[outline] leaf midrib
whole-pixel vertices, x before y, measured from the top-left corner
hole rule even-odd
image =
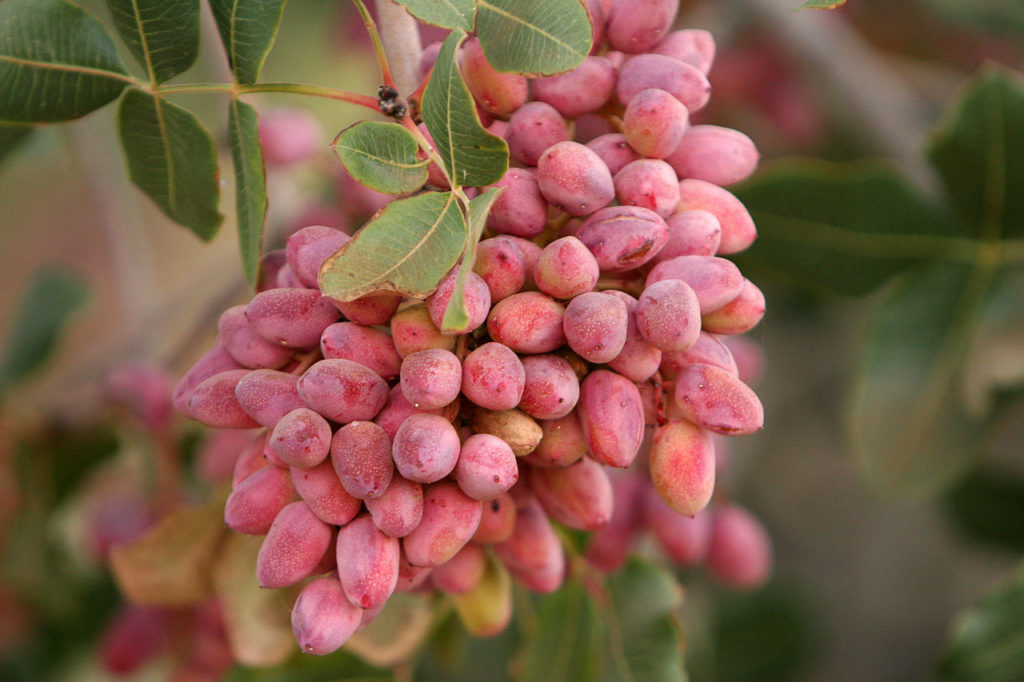
[[[143,22],[138,4],[138,0],[130,0],[134,16],[142,50],[145,60],[145,65],[151,81],[152,86],[156,87],[158,83],[149,48],[147,37],[143,27]]]
[[[239,203],[239,237],[241,250],[243,254],[243,265],[247,278],[254,283],[259,269],[259,243],[262,238],[262,220],[258,228],[260,237],[257,241],[253,262],[247,261],[247,239],[249,230],[252,216],[246,217],[243,213],[249,213],[253,200],[262,205],[263,218],[265,219],[266,198],[265,191],[263,197],[254,197],[253,192],[265,188],[259,175],[251,172],[250,161],[255,161],[255,155],[250,156],[249,149],[245,143],[242,107],[247,105],[234,96],[231,100],[231,111],[229,117],[229,124],[233,123],[235,130],[232,151],[237,150],[239,161],[236,168],[236,192]],[[251,189],[255,186],[256,190]],[[258,206],[257,211],[261,210]]]
[[[442,210],[436,221],[433,222],[430,227],[421,237],[410,251],[400,259],[390,268],[381,273],[380,277],[381,279],[393,272],[410,259],[414,253],[418,251],[423,245],[444,223],[449,211],[453,204],[454,200],[454,194],[449,193],[448,197]]]
[[[177,199],[177,195],[175,190],[176,178],[172,156],[172,151],[168,134],[168,130],[164,114],[163,107],[164,103],[160,95],[156,93],[152,95],[154,107],[156,112],[157,122],[160,134],[160,140],[164,149],[164,156],[167,173],[168,183],[167,181],[168,204],[175,213],[178,213]]]
[[[358,156],[375,161],[379,162],[383,165],[392,166],[404,170],[417,170],[422,168],[430,163],[429,159],[419,160],[413,163],[396,161],[388,157],[374,155],[360,148],[348,145],[338,145],[343,149],[352,152],[353,156]]]
[[[232,71],[238,70],[238,61],[235,44],[236,32],[235,24],[237,17],[239,0],[233,0],[231,10],[229,25],[229,52]]]
[[[533,30],[537,33],[544,36],[553,42],[563,46],[565,50],[572,54],[581,54],[573,49],[571,45],[562,40],[555,35],[543,30],[539,27],[524,20],[501,9],[496,7],[485,0],[478,0],[478,7],[482,8],[486,7],[498,14],[506,17],[513,21]]]
[[[449,173],[450,173],[449,182],[453,184],[458,184],[456,180],[457,174],[453,129],[454,111],[453,107],[454,97],[454,82],[459,80],[458,75],[457,51],[466,37],[462,35],[456,39],[453,50],[453,56],[449,63],[449,67],[445,72],[446,77],[444,94],[446,103],[445,110],[445,122],[444,133],[447,139],[447,160],[450,166]]]
[[[138,80],[127,74],[94,67],[86,67],[78,65],[71,65],[60,62],[45,62],[9,55],[0,55],[0,62],[7,62],[18,65],[48,70],[69,72],[92,76],[106,77],[130,84],[137,84]]]

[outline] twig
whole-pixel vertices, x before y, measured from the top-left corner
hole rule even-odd
[[[237,264],[221,255],[212,254],[190,270],[195,277],[167,291],[160,298],[138,296],[142,301],[126,300],[125,307],[132,310],[125,322],[78,354],[72,365],[55,376],[51,375],[34,382],[22,394],[20,404],[27,410],[38,408],[53,416],[76,422],[90,420],[102,405],[98,392],[98,378],[113,364],[133,355],[143,355],[176,370],[197,354],[196,348],[206,349],[215,332],[216,319],[228,305],[245,295],[246,287],[237,270]],[[416,21],[400,6],[388,0],[378,0],[379,23],[396,82],[401,90],[408,92],[417,87],[421,47]],[[316,95],[353,102],[376,110],[376,98],[345,93],[328,88],[290,84],[259,84],[252,86],[219,83],[162,86],[165,92],[182,92],[203,90],[257,92],[282,91]],[[122,281],[120,289],[133,296],[147,288]],[[211,16],[204,14],[209,29]],[[219,71],[225,71],[222,62]]]
[[[379,22],[381,37],[396,86],[401,94],[408,95],[416,89],[420,82],[419,69],[422,47],[417,22],[404,8],[391,0],[376,0],[376,6]]]

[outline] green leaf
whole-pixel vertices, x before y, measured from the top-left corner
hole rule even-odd
[[[374,668],[343,648],[328,656],[293,656],[281,665],[270,667],[265,666],[255,667],[235,666],[223,677],[223,682],[331,682],[340,680],[394,682],[394,675],[391,670]]]
[[[592,45],[592,27],[586,10],[580,0],[478,0],[477,21],[477,34],[487,60],[497,71],[516,72],[535,77],[568,71],[579,66],[589,53]]]
[[[579,580],[571,580],[554,593],[543,597],[536,621],[526,638],[523,654],[522,679],[530,682],[598,680],[600,673],[601,645],[603,625],[595,603]]]
[[[451,29],[460,29],[468,32],[474,29],[476,10],[476,0],[394,0],[399,4],[405,6],[409,13],[424,23]]]
[[[161,83],[187,70],[194,62],[198,54],[200,37],[200,0],[106,0],[116,28],[131,52],[144,68],[153,82]]]
[[[807,665],[825,645],[824,636],[809,616],[805,598],[799,593],[770,583],[752,592],[738,592],[716,595],[711,638],[714,643],[712,664],[715,680],[793,680],[805,677]]]
[[[20,467],[25,467],[23,490],[33,490],[33,494],[45,495],[48,504],[55,508],[71,499],[100,467],[100,463],[117,455],[122,445],[112,422],[96,422],[63,429],[48,429],[25,441],[17,443]]]
[[[894,287],[880,305],[868,341],[867,354],[855,385],[850,410],[849,429],[853,450],[865,470],[868,480],[882,492],[900,494],[929,494],[949,484],[970,465],[982,446],[982,417],[968,412],[963,389],[963,359],[976,334],[982,305],[992,283],[992,272],[961,265],[937,264],[923,270],[910,273]]]
[[[808,0],[794,9],[835,9],[845,4],[846,0]]]
[[[33,126],[21,125],[9,125],[0,123],[0,164],[4,160],[7,155],[15,150],[18,146],[22,144],[34,130]]]
[[[465,220],[452,194],[431,192],[391,202],[377,216],[364,226],[342,250],[332,256],[322,265],[319,279],[322,293],[339,301],[349,301],[374,291],[394,291],[413,298],[424,298],[432,292],[444,274],[450,270],[463,250],[466,233]]]
[[[940,669],[941,679],[951,682],[1013,682],[1024,678],[1024,622],[1024,565],[1020,565],[1008,580],[986,595],[978,606],[957,619],[948,649]]]
[[[790,160],[766,166],[756,177],[734,191],[748,209],[758,229],[758,239],[748,251],[737,259],[743,269],[761,270],[804,287],[857,295],[869,292],[915,262],[964,251],[965,242],[969,250],[975,243],[956,237],[955,229],[944,216],[930,207],[900,175],[887,166],[872,162],[837,164],[805,160]]]
[[[930,158],[939,171],[952,202],[965,223],[968,233],[987,240],[996,239],[1003,235],[1024,235],[1024,193],[1019,189],[1024,176],[1024,80],[1019,73],[997,66],[990,66],[983,69],[965,85],[957,101],[947,111],[943,125],[936,134],[928,150]]]
[[[495,634],[493,626],[486,635],[472,633],[478,622],[467,623],[463,614],[453,613],[436,624],[430,641],[417,658],[412,680],[448,680],[503,680],[514,679],[509,669],[519,649],[520,634],[524,629],[514,618]],[[497,576],[493,571],[507,571],[498,559],[488,562],[482,581],[489,582],[482,589],[489,592]],[[478,583],[478,587],[469,593],[451,598],[459,609],[458,602],[473,601],[472,595],[481,588],[482,583]],[[482,623],[490,625],[495,619],[485,616]],[[509,595],[513,592],[512,581],[508,578]],[[508,598],[508,610],[512,609],[511,598]]]
[[[132,181],[157,203],[164,213],[205,240],[212,238],[223,218],[218,211],[218,172],[216,151],[210,135],[193,115],[184,109],[136,89],[131,89],[122,100],[119,112],[119,133]]]
[[[235,177],[236,205],[239,243],[244,273],[249,284],[255,286],[259,272],[262,239],[268,202],[263,157],[258,135],[258,120],[255,108],[233,97],[229,106],[229,142],[231,147]]]
[[[452,296],[443,316],[441,328],[442,332],[456,332],[465,330],[470,321],[465,301],[465,284],[475,264],[476,246],[482,234],[490,208],[505,188],[492,188],[483,194],[476,197],[470,201],[467,242]]]
[[[959,24],[958,30],[966,25],[990,33],[1009,37],[1018,40],[1024,37],[1024,4],[1013,2],[994,2],[990,0],[924,0],[930,10],[941,15],[941,19]]]
[[[1024,549],[1024,478],[1009,471],[981,467],[973,472],[950,492],[945,501],[948,510],[959,529],[970,538],[1017,551]]]
[[[680,682],[686,679],[681,650],[681,634],[673,614],[682,604],[682,591],[670,573],[650,562],[632,557],[624,568],[608,578],[609,605],[605,616],[608,638],[601,678],[606,682],[632,680],[648,682]]]
[[[398,123],[375,121],[361,121],[341,131],[330,145],[348,172],[360,183],[377,191],[389,194],[406,194],[421,188],[427,181],[429,160],[417,158],[418,143],[411,133]]]
[[[449,176],[455,183],[464,186],[484,186],[498,181],[508,169],[508,146],[504,140],[487,132],[481,124],[472,98],[459,72],[456,61],[457,49],[466,36],[461,30],[456,29],[451,33],[442,46],[421,103],[421,113]]]
[[[6,0],[0,3],[0,122],[52,122],[77,118],[101,107],[119,96],[130,80],[119,58],[113,40],[100,23],[80,7],[61,0]]]
[[[243,84],[254,84],[258,79],[259,73],[276,37],[286,0],[209,0],[222,41],[226,51],[230,66],[237,82]]]
[[[87,291],[82,281],[56,269],[44,268],[37,271],[21,297],[9,328],[0,363],[0,393],[4,392],[10,385],[27,377],[39,369],[56,347],[58,339],[72,313],[85,302]]]

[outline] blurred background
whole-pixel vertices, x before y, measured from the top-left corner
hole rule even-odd
[[[132,536],[155,511],[150,498],[122,500],[114,539],[83,541],[83,523],[122,481],[131,492],[164,446],[193,454],[205,436],[194,424],[168,416],[162,441],[139,426],[138,414],[118,406],[109,373],[135,361],[160,369],[173,381],[213,342],[221,309],[248,299],[237,254],[222,95],[179,95],[214,133],[221,150],[224,228],[208,245],[169,221],[128,183],[110,106],[76,122],[34,130],[0,164],[0,338],[10,338],[25,319],[15,312],[42,267],[59,274],[86,296],[69,317],[53,354],[34,373],[6,384],[0,410],[0,508],[4,546],[0,569],[0,677],[7,679],[103,679],[111,677],[96,658],[98,636],[116,611],[116,591],[103,569],[104,543]],[[682,573],[687,598],[683,613],[689,672],[693,680],[921,680],[937,678],[957,619],[1011,573],[1021,556],[1024,510],[1021,488],[1000,488],[1002,532],[978,532],[964,517],[976,495],[996,495],[970,474],[934,495],[884,495],[871,485],[850,449],[846,421],[848,397],[865,353],[866,326],[885,289],[859,297],[823,293],[769,268],[758,269],[756,248],[743,268],[768,296],[768,315],[750,335],[764,348],[764,373],[757,390],[766,407],[766,429],[731,444],[733,461],[721,486],[765,521],[776,548],[772,582],[754,593],[729,592],[698,571]],[[922,151],[965,80],[988,62],[1024,69],[1024,4],[983,0],[851,0],[838,10],[792,12],[797,0],[684,0],[677,27],[710,29],[719,49],[710,78],[715,93],[699,121],[742,129],[756,142],[765,165],[794,155],[839,162],[870,157],[888,160],[925,197],[941,197],[941,185]],[[306,0],[289,4],[261,80],[314,83],[368,94],[377,90],[376,66],[361,22],[347,1]],[[261,111],[294,106],[313,112],[322,128],[320,153],[300,163],[269,168],[270,213],[264,249],[279,247],[293,229],[309,223],[356,229],[362,216],[346,207],[337,163],[327,145],[335,133],[364,115],[356,107],[314,98],[262,95],[248,99]],[[1024,475],[1024,412],[1017,410],[986,431],[983,461],[995,465],[1003,483]],[[206,82],[230,80],[210,23],[205,23],[201,60],[183,79]],[[1004,351],[1010,365],[1024,363],[1024,314],[1006,324]],[[68,302],[59,297],[40,300],[39,316]],[[494,679],[494,671],[465,670],[465,679]],[[106,21],[102,2],[81,2]]]

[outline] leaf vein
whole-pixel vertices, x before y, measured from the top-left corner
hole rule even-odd
[[[138,84],[137,79],[125,74],[100,68],[79,66],[55,62],[45,62],[7,55],[0,55],[0,62],[6,62],[17,65],[69,74],[77,73],[83,75],[105,77],[131,84]]]
[[[529,23],[519,17],[500,9],[491,4],[485,0],[479,0],[480,7],[485,7],[495,12],[495,13],[506,17],[517,23],[521,24],[526,27],[547,38],[553,42],[562,46],[571,53],[576,54],[577,52],[573,49],[571,45],[562,40],[557,36],[541,29],[537,25]]]

